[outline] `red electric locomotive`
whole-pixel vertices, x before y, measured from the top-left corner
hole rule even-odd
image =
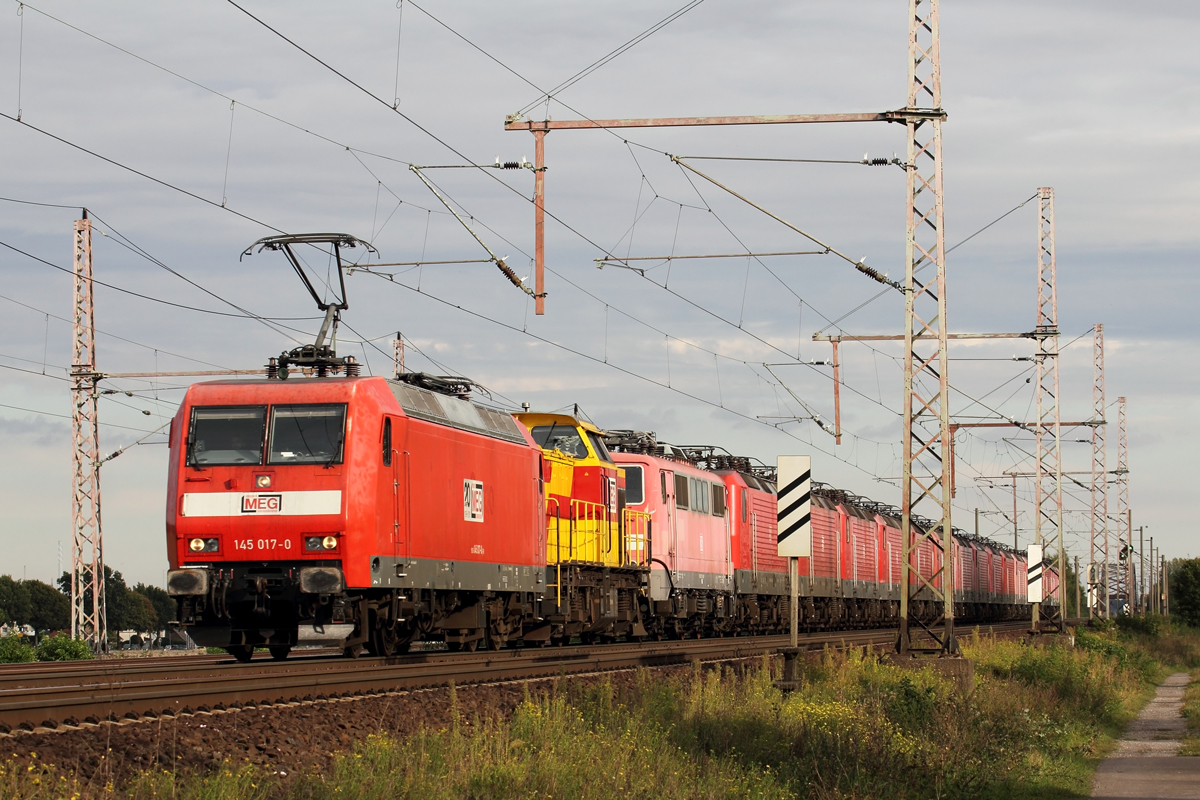
[[[247,660],[255,645],[265,645],[280,659],[297,643],[337,644],[387,655],[402,649],[420,632],[437,630],[449,645],[473,647],[491,628],[498,641],[520,630],[546,587],[540,452],[512,416],[413,384],[365,377],[353,378],[212,382],[191,386],[172,424],[168,500],[169,592],[180,601],[181,618],[198,644],[223,647]]]
[[[404,649],[419,635],[442,639],[451,647],[473,648],[485,637],[495,645],[524,633],[530,620],[538,620],[546,578],[541,452],[513,417],[465,399],[470,382],[415,374],[398,381],[359,376],[354,358],[338,358],[332,347],[340,311],[345,309],[341,248],[371,246],[342,233],[264,238],[251,247],[283,251],[326,316],[316,341],[270,360],[266,380],[207,382],[191,386],[171,425],[167,510],[168,590],[177,602],[180,618],[198,644],[227,648],[235,657],[248,661],[255,646],[265,645],[279,659],[298,643],[338,644],[353,656],[364,648],[385,656]],[[340,297],[331,302],[317,294],[294,250],[305,245],[331,250],[338,266]],[[314,377],[287,380],[298,369]]]
[[[733,580],[726,487],[721,477],[683,460],[655,454],[652,434],[616,430],[605,437],[615,463],[624,469],[627,506],[648,516],[653,522],[650,545],[651,563],[648,591],[652,615],[645,625],[648,634],[660,636],[734,632],[737,628],[733,599]]]

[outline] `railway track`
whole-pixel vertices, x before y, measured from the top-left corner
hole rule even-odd
[[[787,635],[544,648],[527,648],[475,653],[423,652],[390,659],[368,658],[351,661],[338,656],[316,655],[279,662],[258,659],[243,665],[226,658],[178,663],[173,659],[90,662],[0,670],[0,734],[83,728],[109,723],[283,704],[332,701],[454,683],[465,684],[539,678],[573,674],[745,658],[772,652],[789,643]],[[811,647],[889,645],[895,641],[895,629],[802,634],[800,644]],[[996,633],[1026,630],[1027,621],[988,626]]]

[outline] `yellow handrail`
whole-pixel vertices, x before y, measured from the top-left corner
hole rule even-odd
[[[624,543],[623,554],[625,558],[624,566],[649,566],[649,539],[651,514],[626,508],[624,512]]]

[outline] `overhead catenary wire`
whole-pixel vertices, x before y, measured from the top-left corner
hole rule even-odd
[[[642,145],[637,145],[640,146]]]
[[[840,456],[836,453],[822,448],[810,439],[806,440],[788,431],[713,401],[621,366],[575,349],[568,346],[444,299],[421,289],[397,282],[396,285],[432,300],[447,307],[456,309],[469,315],[531,338],[560,350],[610,368],[637,379],[668,390],[708,406],[720,409],[746,420],[778,430],[789,437],[809,444],[816,449],[874,478],[878,477],[868,470]]]
[[[293,337],[279,330],[280,326],[272,325],[273,321],[302,321],[320,319],[320,317],[275,317],[269,318],[255,313],[227,299],[179,272],[151,254],[119,231],[93,211],[91,216],[115,234],[117,238],[109,237],[105,231],[101,230],[102,235],[197,289],[236,310],[247,317],[259,321],[271,330],[295,341]]]
[[[673,339],[701,351],[747,365],[751,362],[735,358],[716,352],[683,338],[673,335],[602,299],[554,269],[547,267],[548,271],[597,302],[650,329],[668,338]],[[682,300],[702,312],[741,331],[753,339],[788,358],[792,358],[791,354],[767,340],[740,326],[684,296],[656,282],[650,282]],[[900,414],[854,387],[843,383],[851,392],[881,406],[893,414]],[[797,363],[814,370],[823,377],[832,380],[832,376],[805,362],[797,360]],[[498,236],[508,244],[516,246],[482,222],[482,226]],[[516,249],[528,257],[528,253]]]
[[[123,170],[130,172],[160,185],[186,195],[216,208],[222,209],[240,218],[269,228],[281,234],[288,232],[266,224],[234,209],[173,184],[167,181],[160,179],[91,150],[13,116],[0,112],[0,116],[11,121],[55,140],[67,146],[104,161]]]
[[[632,38],[582,69],[548,91],[539,90],[543,95],[517,112],[517,116],[523,115],[536,106],[556,98],[555,96],[621,55],[700,5],[705,0],[691,0],[685,5],[636,36]]]
[[[0,403],[0,408],[3,408],[45,416],[71,420],[72,416],[68,414],[59,414],[42,410],[28,408],[7,404]],[[153,433],[153,431],[105,422],[101,420],[100,425],[143,433]]]
[[[1038,197],[1037,193],[1031,196],[946,250],[946,255],[960,247],[995,225],[1030,202]],[[840,316],[816,333],[821,333],[838,324],[888,293],[884,290],[867,299],[854,308]],[[932,263],[928,261],[915,269],[914,274],[922,271]]]
[[[219,206],[211,201],[196,194],[192,192],[185,190],[170,183],[154,177],[121,163],[116,161],[112,159],[101,155],[81,146],[76,144],[56,135],[43,130],[34,126],[30,126],[25,123],[20,124],[25,124],[31,129],[44,134],[52,138],[69,146],[96,157],[122,169],[124,169],[140,176],[147,178],[153,182],[168,188],[172,189],[192,198],[200,200],[210,205]],[[224,210],[230,211],[236,214],[240,217],[244,218],[268,228],[276,231],[280,233],[281,229],[261,221],[248,216],[248,215],[236,211],[228,207],[224,207]],[[584,236],[569,226],[565,226],[571,230],[582,238],[586,241],[599,249],[603,250],[605,249],[601,248],[594,242],[585,236]],[[452,148],[449,148],[454,152],[461,157],[465,157],[460,153]],[[58,269],[69,272],[71,272],[55,265],[50,265]],[[441,142],[442,140],[438,139],[435,135],[434,138]],[[8,116],[1,113],[0,111],[0,116]],[[104,285],[102,282],[96,281],[96,283],[101,283],[99,284]],[[225,313],[223,312],[213,312],[216,313]],[[231,316],[239,316],[237,315],[228,315]],[[508,186],[507,185],[502,183],[502,185]],[[11,116],[7,118],[12,119]],[[357,87],[361,89],[363,87]],[[364,88],[362,91],[366,91]],[[766,342],[760,339],[760,341]],[[228,0],[231,2],[233,0]],[[297,48],[302,50],[302,48]],[[445,145],[448,147],[450,145]],[[307,51],[305,51],[307,55]],[[340,77],[340,73],[338,73]],[[445,144],[444,142],[441,143]]]
[[[226,366],[198,359],[169,351],[113,334],[96,327],[96,334],[112,338],[140,347],[192,362],[220,369],[230,369]],[[0,295],[0,300],[4,300],[68,324],[73,324],[72,320],[51,313],[5,295]]]
[[[386,106],[387,105],[382,99],[377,97],[360,85],[329,65],[328,64],[294,42],[255,16],[233,2],[229,0],[230,3],[275,34],[286,41],[294,47],[298,49],[306,55],[313,59],[323,66],[328,69],[341,78]],[[40,129],[34,128],[36,130],[71,146],[98,157],[121,168],[126,169],[163,185],[177,190],[202,201],[210,204],[217,205],[211,201],[187,191],[161,180],[155,178],[125,165],[108,158],[95,153],[87,149],[56,136]],[[400,115],[414,125],[420,130],[430,136],[444,146],[466,161],[470,161],[465,156],[433,133],[409,118],[408,116],[397,111]],[[564,225],[568,229],[589,243],[603,251],[603,248],[601,248],[581,233],[552,214],[547,215]],[[634,144],[645,149],[652,149],[639,144],[635,142],[628,142],[628,140],[623,140],[630,144]],[[266,225],[260,221],[256,220],[252,220],[278,231],[279,229],[272,226]],[[239,212],[234,212],[244,217],[250,219],[247,215],[242,214]],[[501,184],[513,191],[512,187],[509,187],[501,181]],[[189,79],[183,78],[185,80],[195,83]],[[142,57],[134,56],[140,59]],[[177,73],[171,73],[175,74],[179,77]],[[367,151],[359,151],[363,153]],[[396,108],[391,110],[396,111]],[[524,199],[529,200],[529,198],[525,198]],[[130,55],[134,55],[131,52]]]
[[[136,172],[136,170],[133,171]],[[202,199],[204,198],[199,198]],[[55,138],[56,138],[56,137],[55,136]],[[640,144],[640,146],[641,146],[641,145]],[[194,197],[194,196],[193,195],[193,197]],[[211,204],[211,201],[210,202]],[[576,232],[577,234],[577,231]]]
[[[132,296],[145,300],[173,307],[196,312],[220,316],[253,319],[264,319],[264,318],[242,313],[237,314],[192,306],[155,297],[131,290],[93,278],[92,283]],[[54,269],[74,276],[74,271],[41,258],[6,242],[0,240],[0,246]]]
[[[904,291],[904,287],[866,264],[864,259],[855,260],[809,233],[787,221],[741,194],[688,164],[679,156],[669,156],[674,163],[690,171],[747,204],[763,213],[833,254],[846,261],[871,279],[889,286],[900,291]]]

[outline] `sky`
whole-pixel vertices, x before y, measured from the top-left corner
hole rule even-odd
[[[0,376],[0,572],[48,580],[70,563],[71,230],[82,206],[93,220],[99,369],[106,372],[252,369],[316,333],[314,302],[279,254],[240,255],[253,241],[277,231],[342,231],[375,243],[382,262],[482,259],[487,253],[410,169],[533,159],[532,135],[502,130],[507,114],[558,119],[886,111],[906,104],[907,3],[893,0],[842,3],[620,2],[314,2],[86,3],[38,0],[0,14]],[[601,427],[649,430],[673,444],[711,444],[770,463],[780,454],[812,454],[816,479],[882,502],[899,504],[902,347],[886,342],[842,346],[842,445],[806,417],[834,414],[829,350],[813,333],[901,334],[904,300],[830,255],[635,262],[645,275],[596,258],[791,252],[816,249],[792,230],[673,162],[670,155],[848,161],[905,154],[903,127],[875,124],[557,131],[546,137],[547,314],[535,316],[531,301],[487,262],[398,267],[351,274],[339,349],[387,376],[396,331],[404,333],[409,369],[472,377],[503,407],[580,408]],[[1092,419],[1092,325],[1105,325],[1109,470],[1117,467],[1116,398],[1128,398],[1129,492],[1134,524],[1170,557],[1198,555],[1189,455],[1200,449],[1196,256],[1200,191],[1200,6],[1166,0],[1130,6],[1104,0],[990,3],[958,1],[941,3],[946,244],[960,246],[947,256],[947,323],[952,332],[1027,332],[1036,322],[1037,187],[1055,188],[1062,420]],[[688,163],[779,217],[896,279],[904,273],[905,189],[903,169],[852,164],[689,159]],[[106,561],[131,581],[163,582],[166,448],[156,434],[101,467]],[[424,172],[491,250],[531,277],[533,172],[432,168]],[[1012,542],[1010,472],[1031,471],[1032,436],[1008,429],[959,433],[954,524],[1000,540]],[[951,345],[951,414],[961,421],[1032,418],[1034,397],[1028,340]],[[102,453],[117,451],[169,421],[190,378],[108,380],[100,404]],[[1090,492],[1066,480],[1064,528],[1069,553],[1088,559]],[[684,7],[687,12],[545,102],[545,93]],[[1063,469],[1091,471],[1090,432],[1064,428]],[[1018,538],[1023,548],[1033,536],[1032,484],[1018,478]]]

